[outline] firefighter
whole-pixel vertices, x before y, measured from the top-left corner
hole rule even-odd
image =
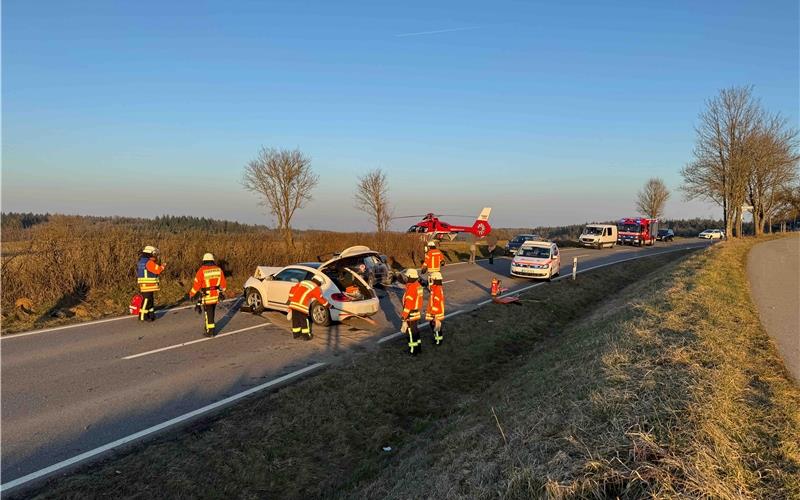
[[[426,313],[426,320],[429,321],[430,327],[433,333],[434,340],[436,345],[440,345],[443,341],[442,330],[442,323],[445,316],[445,302],[442,282],[443,278],[440,272],[433,272],[430,274],[429,289],[430,293]]]
[[[403,298],[403,312],[401,317],[403,321],[402,331],[408,333],[409,337],[409,353],[416,356],[421,350],[421,343],[417,324],[421,317],[423,297],[423,289],[419,281],[419,274],[416,269],[408,269],[405,274],[407,279],[406,289]]]
[[[290,303],[289,303],[292,326],[293,337],[307,340],[311,340],[313,336],[309,314],[312,302],[318,302],[322,307],[330,308],[331,304],[324,298],[321,288],[323,281],[321,277],[314,275],[311,280],[306,279],[298,283],[292,287],[289,293]]]
[[[433,273],[436,272],[441,272],[441,268],[444,264],[444,254],[437,248],[435,240],[430,240],[427,245],[427,251],[425,256],[423,265],[421,270],[422,274],[429,272]]]
[[[139,312],[139,317],[140,321],[155,321],[155,310],[154,293],[160,290],[160,277],[167,264],[159,264],[159,250],[153,246],[147,245],[143,249],[137,264],[137,283],[143,299]]]
[[[210,337],[216,336],[215,325],[215,311],[216,305],[222,298],[227,286],[225,276],[223,270],[215,264],[215,258],[213,254],[209,253],[204,253],[202,260],[202,264],[196,273],[191,290],[188,293],[189,297],[193,298],[199,293],[201,297],[199,302],[204,316],[204,335]]]

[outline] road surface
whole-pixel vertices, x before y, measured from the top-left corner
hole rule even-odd
[[[793,235],[788,237],[762,243],[755,245],[748,254],[747,272],[751,287],[751,294],[758,309],[761,321],[766,331],[774,340],[787,368],[796,381],[800,382],[800,237]]]
[[[401,288],[392,287],[382,292],[382,308],[376,317],[378,327],[356,319],[326,328],[317,327],[314,341],[294,341],[284,314],[270,311],[258,316],[238,311],[239,301],[230,300],[218,308],[217,338],[202,338],[202,320],[189,308],[161,312],[156,323],[140,323],[131,317],[85,324],[70,328],[32,332],[2,337],[2,481],[4,487],[39,477],[22,477],[45,473],[41,470],[63,461],[80,462],[76,456],[164,422],[295,371],[343,359],[349,352],[373,348],[399,329]],[[471,308],[487,299],[491,277],[500,276],[504,286],[515,291],[531,284],[529,280],[508,278],[509,259],[499,258],[492,267],[485,261],[447,265],[443,271],[449,314]],[[666,251],[704,247],[709,242],[692,240],[659,244],[653,248],[618,247],[605,250],[562,248],[562,274],[570,274],[573,257],[579,257],[579,269]],[[401,353],[401,345],[388,345]]]

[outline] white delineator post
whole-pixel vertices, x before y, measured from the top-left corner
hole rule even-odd
[[[577,270],[578,258],[576,257],[573,258],[572,278],[574,281],[576,278]]]

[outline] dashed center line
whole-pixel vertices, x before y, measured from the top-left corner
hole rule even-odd
[[[164,351],[178,348],[202,342],[209,341],[250,330],[270,325],[272,323],[265,323],[236,330],[218,335],[214,337],[207,337],[190,341],[161,348],[136,354],[124,357],[121,359],[126,360],[133,359]]]

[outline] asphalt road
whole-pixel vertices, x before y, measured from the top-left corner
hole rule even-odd
[[[774,340],[787,368],[796,381],[800,382],[800,237],[793,235],[788,237],[758,244],[752,248],[748,256],[747,272],[751,287],[751,294],[758,309],[761,321],[766,331]]]
[[[132,317],[65,328],[2,337],[1,365],[2,375],[2,485],[22,477],[215,402],[316,363],[335,363],[354,351],[376,348],[380,339],[397,332],[400,324],[399,306],[402,289],[392,287],[381,293],[382,310],[374,318],[379,326],[372,326],[356,318],[328,328],[316,328],[314,341],[293,340],[285,315],[271,311],[258,316],[238,311],[239,302],[230,300],[218,308],[218,338],[205,340],[202,336],[202,320],[189,308],[160,312],[158,322],[141,324]],[[498,276],[511,291],[532,284],[529,280],[508,278],[509,259],[497,259],[492,267],[485,260],[474,264],[451,264],[443,268],[448,314],[471,308],[489,298],[488,290],[492,277]],[[690,240],[658,244],[652,248],[617,247],[613,249],[562,249],[562,274],[570,274],[573,257],[579,257],[579,269],[664,251],[707,246],[708,242]],[[401,351],[405,348],[400,342],[386,346]]]

